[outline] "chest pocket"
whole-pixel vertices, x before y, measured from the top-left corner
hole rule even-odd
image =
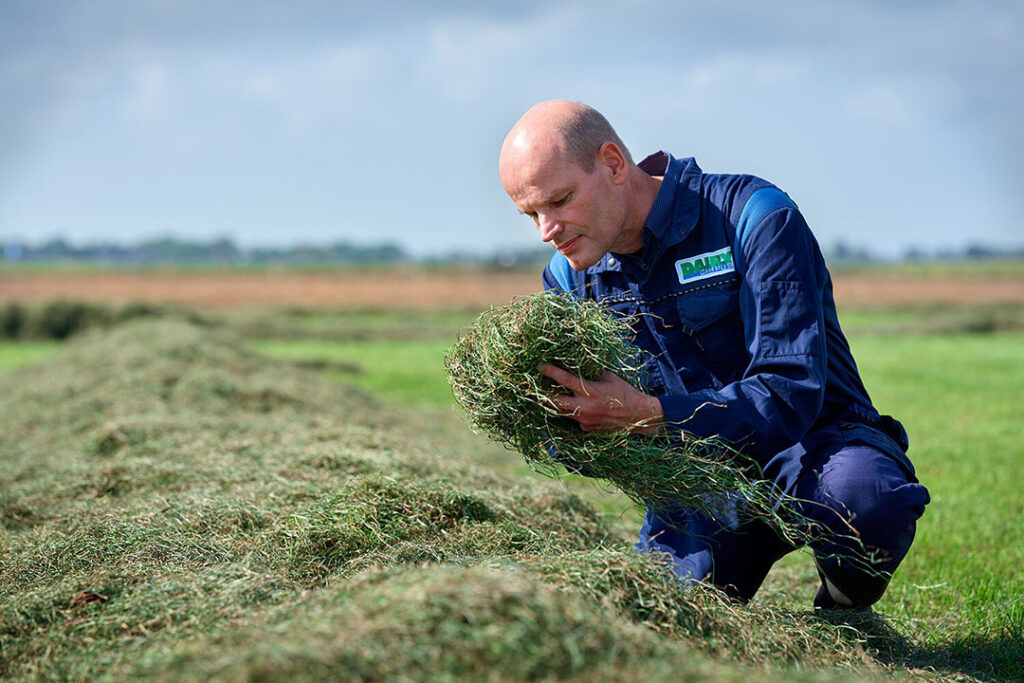
[[[744,336],[743,324],[739,310],[739,280],[735,276],[722,281],[706,284],[680,294],[675,301],[680,321],[693,331],[707,366],[721,383],[726,384],[739,379],[749,363],[749,357]]]

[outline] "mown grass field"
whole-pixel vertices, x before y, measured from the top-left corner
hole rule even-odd
[[[1018,327],[1023,305],[865,308],[843,314],[866,383],[880,409],[902,418],[911,435],[913,460],[933,496],[910,554],[877,610],[886,618],[838,625],[808,612],[817,579],[808,556],[797,552],[779,564],[752,605],[738,608],[705,591],[679,592],[654,560],[631,552],[636,515],[622,497],[574,476],[552,482],[529,471],[518,458],[469,433],[451,405],[439,358],[472,310],[409,313],[305,311],[228,312],[199,322],[159,315],[77,335],[67,342],[0,343],[0,677],[15,679],[198,679],[569,678],[592,680],[938,678],[953,680],[1019,680],[1024,678],[1024,517],[1017,484],[1024,459],[1024,337]]]
[[[1024,337],[1016,332],[987,334],[890,332],[894,329],[928,328],[935,319],[915,311],[865,312],[852,316],[851,342],[865,380],[878,407],[901,417],[912,437],[913,455],[921,480],[928,486],[934,500],[920,526],[914,549],[879,609],[900,622],[923,646],[940,650],[950,645],[949,636],[956,632],[956,647],[977,650],[976,655],[1010,664],[1021,655],[1020,642],[1024,620],[1024,504],[1019,495],[1019,472],[1024,463],[1024,447],[1020,443],[1024,421]],[[390,356],[372,343],[316,343],[267,341],[259,344],[262,351],[281,357],[319,357],[375,369],[350,380],[402,403],[448,405],[447,385],[437,359],[442,346],[428,341],[392,342]],[[806,557],[794,557],[786,566],[805,565],[799,575],[808,588],[785,603],[798,610],[817,583]],[[416,390],[395,381],[401,374],[389,366],[393,361],[402,366],[407,359],[417,364]],[[779,572],[776,590],[787,591],[794,572]],[[959,621],[953,632],[933,626],[951,619]],[[1018,645],[1002,651],[1003,643],[1016,637]],[[965,311],[961,320],[971,321],[971,314]],[[629,504],[619,498],[614,504],[624,507]]]

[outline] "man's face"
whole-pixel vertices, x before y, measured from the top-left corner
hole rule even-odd
[[[529,154],[516,154],[502,161],[500,169],[503,185],[520,212],[531,217],[540,234],[542,241],[553,244],[568,260],[574,269],[582,270],[596,263],[609,251],[618,251],[624,240],[626,213],[621,184],[615,181],[615,170],[600,158],[589,173],[572,161],[556,146],[543,151],[534,150]]]

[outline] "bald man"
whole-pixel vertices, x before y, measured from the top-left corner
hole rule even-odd
[[[883,595],[891,576],[908,551],[929,496],[906,454],[908,437],[899,422],[874,410],[836,316],[830,277],[816,241],[795,204],[785,193],[764,180],[748,175],[704,174],[694,160],[658,152],[637,164],[607,120],[596,109],[559,99],[534,105],[513,127],[502,145],[498,167],[503,186],[521,213],[530,217],[544,241],[557,250],[543,273],[544,286],[596,300],[634,321],[635,343],[649,352],[646,394],[613,375],[588,383],[559,368],[544,365],[543,373],[573,392],[559,401],[561,411],[587,431],[618,429],[723,438],[758,462],[764,476],[801,502],[799,512],[836,531],[832,539],[815,544],[814,553],[821,584],[813,603],[818,608],[868,608]],[[795,548],[761,523],[714,520],[690,510],[647,510],[637,546],[639,550],[667,553],[683,582],[710,581],[741,600],[753,597],[773,563]],[[860,541],[851,542],[851,527]]]

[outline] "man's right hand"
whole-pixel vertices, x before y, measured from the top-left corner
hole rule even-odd
[[[665,430],[662,408],[658,398],[643,393],[614,373],[606,372],[598,381],[585,380],[557,366],[546,364],[539,367],[543,375],[572,391],[572,395],[555,396],[551,397],[560,414],[578,421],[583,431],[617,431],[626,429],[634,433],[655,434]]]

